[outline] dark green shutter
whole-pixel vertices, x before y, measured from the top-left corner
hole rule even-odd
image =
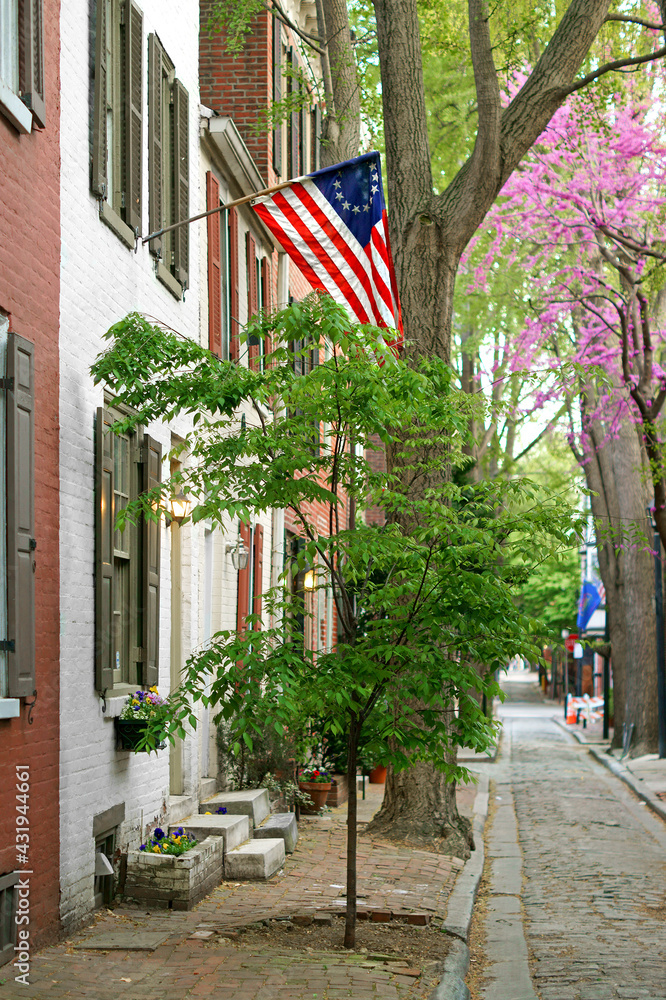
[[[8,341],[7,374],[11,388],[7,392],[7,558],[8,639],[14,642],[14,649],[8,653],[9,697],[23,697],[32,695],[35,688],[35,588],[34,493],[34,345],[15,334],[9,334]]]
[[[149,104],[148,119],[149,149],[149,231],[153,232],[163,227],[162,192],[162,158],[163,154],[162,143],[162,73],[163,51],[156,34],[150,34],[148,40],[149,49],[148,72],[148,100]],[[149,242],[150,252],[156,256],[162,256],[162,238],[157,238]]]
[[[313,439],[313,449],[315,457],[320,455],[321,435],[321,421],[315,421]],[[319,364],[319,345],[317,344],[310,352],[310,367],[313,371]]]
[[[290,113],[289,134],[290,177],[294,178],[300,175],[299,155],[300,149],[299,127],[300,123],[300,110],[295,110]],[[291,74],[289,80],[290,94],[295,95],[300,93],[299,83],[296,74],[298,70],[298,61],[295,49],[290,47],[289,54],[289,63]]]
[[[174,221],[186,220],[189,216],[189,101],[188,92],[177,78],[174,83],[173,97],[174,109],[173,151],[174,197]],[[188,288],[189,234],[189,226],[185,225],[173,231],[174,261],[174,275],[184,288]]]
[[[281,55],[282,51],[281,32],[281,24],[275,16],[273,22],[272,48],[273,60],[273,102],[281,102],[282,94],[282,74]],[[273,130],[273,170],[279,175],[282,171],[282,122],[281,120]]]
[[[321,153],[322,112],[320,107],[316,105],[312,113],[311,132],[311,170],[315,171],[320,169]]]
[[[107,198],[107,135],[106,122],[107,108],[106,19],[106,0],[96,0],[94,89],[93,108],[92,163],[91,190],[102,198]]]
[[[124,73],[123,83],[124,93],[125,138],[124,159],[125,221],[137,234],[141,234],[142,112],[143,47],[142,22],[142,13],[131,0],[125,0],[124,9],[123,65]]]
[[[31,110],[35,121],[42,127],[46,125],[44,77],[43,42],[43,9],[42,0],[24,0],[24,79],[22,83],[22,98],[24,102]]]
[[[114,420],[110,411],[99,406],[97,413],[95,436],[96,440],[95,467],[95,508],[96,512],[95,535],[95,686],[98,691],[104,691],[113,687],[113,653],[114,641],[113,603],[114,551],[114,436],[109,429]]]
[[[143,684],[147,686],[157,685],[159,673],[159,631],[160,595],[161,519],[151,520],[143,518],[143,568],[142,591],[144,668]],[[148,435],[144,435],[143,444],[143,492],[152,489],[161,482],[162,445]]]

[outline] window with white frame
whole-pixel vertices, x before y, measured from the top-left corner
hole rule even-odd
[[[43,25],[42,0],[0,0],[0,112],[22,133],[30,133],[33,123],[41,127],[45,125],[44,77],[43,62]]]

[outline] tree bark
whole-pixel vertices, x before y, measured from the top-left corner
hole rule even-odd
[[[396,772],[392,767],[388,767],[384,799],[381,808],[367,828],[367,833],[405,842],[416,847],[437,847],[439,851],[466,860],[474,846],[470,822],[458,814],[456,802],[456,783],[444,781],[444,776],[429,764],[418,763],[406,771]],[[451,763],[455,764],[455,753],[451,757]]]
[[[360,143],[360,96],[355,55],[352,43],[346,0],[317,0],[317,9],[319,36],[326,40],[326,50],[331,79],[332,95],[327,95],[327,109],[322,125],[321,168],[358,156]]]
[[[583,398],[584,425],[590,438],[590,447],[584,466],[587,484],[593,492],[591,505],[596,524],[600,570],[605,589],[611,641],[615,723],[613,746],[622,746],[625,724],[635,726],[629,753],[634,757],[657,750],[658,734],[656,649],[653,558],[645,543],[632,529],[632,524],[647,527],[646,509],[650,491],[644,465],[645,457],[636,426],[627,419],[614,434],[600,420],[586,421],[587,400]]]
[[[488,6],[483,0],[469,0],[469,29],[478,107],[479,125],[474,151],[443,194],[433,192],[416,0],[374,0],[377,23],[387,161],[387,188],[390,207],[390,230],[409,352],[417,354],[434,354],[449,360],[455,276],[462,253],[502,187],[566,98],[566,93],[604,21],[610,0],[573,0],[525,85],[503,111],[491,47]]]

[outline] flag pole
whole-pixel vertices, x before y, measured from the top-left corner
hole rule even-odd
[[[193,222],[247,203],[262,196],[274,193],[291,185],[305,180],[310,175],[302,175],[250,194],[189,218],[162,228],[142,238],[140,243],[144,244],[169,232]]]

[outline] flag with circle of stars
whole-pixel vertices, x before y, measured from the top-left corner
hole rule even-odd
[[[287,187],[269,195],[260,196],[252,202],[252,206],[313,287],[320,289],[345,306],[354,322],[379,326],[397,332],[390,344],[394,347],[402,343],[402,323],[394,269],[390,249],[387,214],[383,194],[379,153],[373,152],[293,180]]]

